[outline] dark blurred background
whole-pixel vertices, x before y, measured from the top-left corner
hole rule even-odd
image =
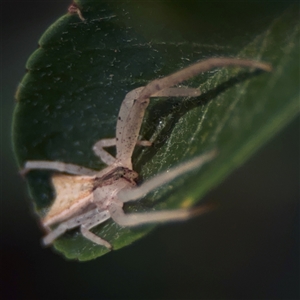
[[[25,63],[30,54],[36,49],[38,39],[49,25],[66,12],[70,1],[1,1],[1,39],[2,43],[1,66],[1,146],[1,278],[1,299],[170,299],[299,299],[299,121],[299,117],[294,120],[245,164],[205,197],[225,204],[217,210],[205,216],[185,223],[168,225],[159,227],[149,235],[130,246],[92,261],[83,263],[68,261],[50,249],[43,249],[40,245],[41,233],[37,225],[26,190],[25,182],[20,178],[12,153],[10,128],[14,104],[14,93],[25,72]]]

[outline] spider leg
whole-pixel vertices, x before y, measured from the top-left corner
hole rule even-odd
[[[153,212],[139,213],[125,214],[121,206],[113,202],[109,208],[109,212],[112,218],[115,222],[121,226],[136,226],[149,223],[163,222],[182,221],[186,220],[209,211],[212,207],[208,205],[203,205],[199,207],[192,209],[180,209],[168,211],[159,211]]]
[[[63,222],[53,230],[48,233],[45,237],[43,237],[42,241],[43,245],[47,246],[53,243],[53,241],[66,232],[67,230],[72,228],[73,227],[69,227],[67,223],[69,222]]]
[[[111,165],[116,162],[116,158],[114,157],[103,148],[105,147],[109,147],[116,146],[116,138],[111,138],[109,139],[102,139],[95,143],[94,147],[93,145],[93,150],[95,154],[95,155],[99,156],[102,161],[103,162],[107,165]],[[136,145],[145,146],[151,146],[152,144],[151,142],[144,140],[138,140],[136,143]]]
[[[198,75],[199,74],[216,68],[232,66],[233,67],[244,67],[260,69],[269,72],[273,70],[270,64],[264,63],[258,61],[246,59],[229,58],[221,57],[216,57],[200,61],[163,78],[154,80],[147,85],[139,94],[139,101],[142,101],[151,97],[158,92],[165,89],[173,86],[182,82]]]
[[[116,145],[116,140],[115,138],[111,138],[109,139],[102,139],[95,143],[94,147],[93,145],[93,150],[95,154],[95,155],[99,156],[102,161],[103,162],[107,165],[112,165],[116,160],[112,155],[102,148],[107,147],[111,147]]]
[[[44,237],[42,241],[45,246],[50,245],[56,239],[60,236],[64,234],[66,231],[77,227],[81,225],[81,227],[91,223],[91,222],[96,225],[91,226],[93,227],[105,221],[110,217],[107,211],[103,211],[101,212],[96,208],[82,214],[74,217],[66,221],[59,224],[55,229],[51,231]],[[95,220],[99,221],[97,222],[99,223],[95,224]]]
[[[94,170],[83,167],[78,165],[66,163],[55,161],[27,161],[24,166],[24,167],[20,172],[21,175],[25,175],[27,173],[31,170],[38,169],[44,169],[51,170],[68,173],[70,174],[81,175],[86,175],[91,176],[96,175],[99,171]]]
[[[149,99],[146,99],[146,102],[141,105],[136,104],[137,100],[144,89],[144,87],[140,87],[133,90],[128,93],[123,101],[120,109],[117,123],[116,134],[116,143],[117,153],[116,158],[121,161],[122,161],[123,165],[129,168],[132,168],[131,161],[131,157],[135,146],[139,144],[145,146],[151,145],[151,143],[146,141],[138,141],[138,137],[145,110],[148,105]],[[198,89],[183,87],[176,88],[167,88],[163,90],[156,91],[151,97],[195,97],[200,95],[200,91]]]
[[[98,236],[90,231],[88,230],[90,229],[83,227],[85,226],[81,226],[81,232],[84,237],[94,243],[99,245],[104,246],[109,249],[112,249],[112,245],[110,243],[103,239]],[[94,225],[95,226],[98,224]]]
[[[199,168],[207,162],[214,158],[218,152],[216,150],[212,150],[191,160],[171,169],[167,172],[163,172],[143,183],[142,185],[132,189],[125,190],[121,190],[118,194],[118,200],[124,203],[124,202],[133,201],[138,199],[142,197],[149,192],[169,182],[175,178],[186,173],[195,169]]]
[[[136,144],[138,140],[139,129],[137,133],[131,129],[132,126],[130,120],[134,123],[137,122],[141,122],[138,120],[131,120],[130,116],[133,105],[138,98],[140,93],[145,87],[139,87],[127,93],[121,105],[118,117],[116,128],[116,148],[117,152],[116,157],[118,161],[121,161],[123,166],[132,169],[131,155]],[[132,147],[132,152],[130,151]]]
[[[110,213],[106,210],[96,214],[87,220],[81,225],[80,229],[83,236],[93,242],[99,245],[104,246],[109,249],[113,248],[112,247],[110,243],[93,233],[88,229],[90,229],[105,221],[110,218]]]
[[[151,97],[158,96],[171,96],[173,93],[166,91],[166,95],[164,95],[163,91],[173,86],[191,78],[203,72],[220,67],[233,66],[256,68],[266,71],[271,71],[272,69],[270,65],[252,60],[229,58],[212,58],[201,61],[161,79],[154,80],[144,87],[137,88],[127,94],[122,104],[119,115],[119,119],[117,125],[117,159],[124,163],[126,167],[132,168],[131,159],[132,155],[144,116],[145,111],[149,103]],[[183,96],[185,95],[175,93],[174,96]],[[189,92],[187,96],[191,96]]]

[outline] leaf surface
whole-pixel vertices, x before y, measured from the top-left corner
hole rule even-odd
[[[126,205],[125,210],[135,212],[192,206],[201,200],[202,196],[240,165],[299,112],[299,18],[296,6],[270,11],[259,24],[262,12],[249,11],[248,20],[229,20],[224,26],[217,13],[211,12],[209,4],[200,9],[199,2],[180,7],[180,2],[168,6],[164,1],[141,5],[131,3],[92,1],[76,1],[85,19],[81,21],[77,14],[67,14],[51,25],[38,42],[40,47],[30,56],[26,66],[28,70],[17,91],[17,104],[14,115],[13,130],[14,152],[21,167],[28,160],[45,160],[69,162],[96,169],[105,167],[92,152],[92,145],[100,139],[114,137],[117,113],[126,93],[157,78],[165,76],[199,60],[214,56],[229,56],[254,59],[271,63],[275,69],[271,74],[236,68],[215,70],[192,79],[184,84],[193,87],[199,87],[203,94],[196,99],[153,99],[146,114],[140,136],[154,142],[154,146],[147,149],[137,148],[133,157],[134,167],[144,180],[212,149],[218,149],[219,153],[215,159],[200,170],[192,172],[153,192],[139,202]],[[83,260],[89,260],[109,252],[103,247],[98,246],[83,238],[77,230],[68,232],[54,243],[54,247],[68,258]],[[114,249],[122,248],[146,234],[154,226],[146,226],[135,228],[122,228],[109,220],[92,231],[113,244]],[[46,171],[32,171],[28,176],[29,189],[37,212],[42,217],[51,204],[53,192],[49,183],[50,173]],[[214,24],[205,31],[202,26],[209,23]],[[219,28],[222,37],[214,33],[215,28]],[[169,11],[162,17],[157,11]],[[197,27],[191,22],[198,19]]]

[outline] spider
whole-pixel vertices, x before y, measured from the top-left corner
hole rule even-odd
[[[217,151],[215,149],[156,176],[137,187],[137,182],[138,173],[133,170],[131,158],[136,145],[151,146],[150,141],[139,141],[138,137],[144,114],[151,97],[196,97],[200,95],[199,89],[183,87],[172,87],[201,73],[218,67],[233,66],[256,68],[271,72],[271,65],[251,60],[231,58],[210,58],[191,65],[163,78],[154,80],[144,87],[139,87],[127,93],[120,109],[116,126],[116,137],[109,139],[101,139],[93,147],[94,153],[107,165],[105,169],[98,171],[85,168],[77,165],[54,161],[27,161],[22,172],[24,174],[33,169],[46,169],[59,171],[52,176],[52,182],[56,196],[53,203],[48,212],[41,222],[47,233],[43,240],[44,245],[50,245],[56,239],[70,229],[80,227],[81,234],[87,239],[110,250],[113,246],[108,242],[90,231],[90,229],[104,222],[110,218],[121,226],[135,226],[148,223],[185,220],[203,213],[210,209],[210,205],[203,205],[197,208],[125,214],[122,207],[124,203],[142,198],[147,193],[183,174],[197,168],[215,157]],[[103,148],[116,146],[116,157],[114,157]]]

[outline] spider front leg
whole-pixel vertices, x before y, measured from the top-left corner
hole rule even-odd
[[[143,183],[142,185],[131,189],[127,189],[121,190],[118,194],[118,200],[124,203],[127,202],[136,200],[146,195],[146,194],[180,176],[192,171],[196,169],[200,169],[203,165],[213,159],[217,155],[217,151],[218,150],[214,149],[210,151],[199,156],[176,167],[172,168],[166,172],[161,173]]]
[[[195,89],[171,88],[171,87],[195,76],[202,72],[208,71],[218,67],[233,66],[255,68],[270,72],[272,69],[271,65],[252,60],[229,58],[221,58],[212,58],[205,60],[199,62],[172,74],[163,78],[154,80],[145,86],[136,89],[127,94],[120,111],[117,126],[116,144],[117,148],[117,160],[124,162],[124,166],[131,168],[132,166],[131,159],[135,144],[137,140],[143,119],[145,111],[149,103],[151,97],[192,97],[197,96],[200,94],[199,90]]]
[[[112,218],[115,222],[121,226],[136,226],[151,223],[162,222],[183,221],[193,217],[197,216],[206,212],[212,209],[212,205],[203,205],[197,208],[191,209],[181,209],[166,211],[162,211],[141,213],[125,214],[121,206],[117,205],[119,204],[112,203],[109,208],[109,212]]]
[[[138,138],[144,114],[149,102],[149,98],[141,100],[140,96],[146,87],[139,87],[129,92],[123,101],[119,112],[116,130],[116,147],[117,151],[116,160],[122,162],[122,166],[132,169],[131,157],[135,146],[139,144],[143,146],[150,146],[152,142],[146,141],[138,141]],[[177,88],[166,88],[152,93],[151,97],[195,97],[200,95],[200,91],[198,89],[183,87]]]
[[[216,149],[206,153],[189,161],[158,175],[147,181],[139,187],[121,190],[118,194],[118,203],[112,203],[109,209],[110,216],[116,223],[122,226],[135,226],[148,223],[178,221],[185,220],[204,213],[212,209],[212,205],[204,205],[197,208],[187,209],[180,209],[168,211],[163,211],[143,213],[127,214],[124,213],[121,203],[137,200],[137,199],[142,197],[146,194],[180,176],[188,172],[200,167],[215,157],[217,153]]]
[[[27,161],[24,166],[24,168],[19,173],[23,176],[29,172],[30,170],[41,169],[51,170],[68,173],[69,174],[79,175],[90,176],[97,175],[98,171],[83,167],[78,165],[65,163],[56,161]]]

